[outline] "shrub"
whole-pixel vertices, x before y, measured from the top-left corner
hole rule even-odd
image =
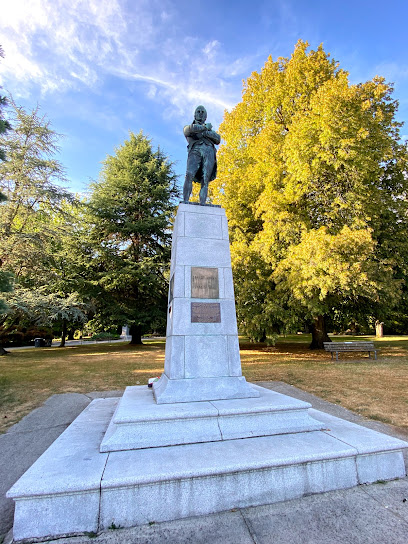
[[[120,335],[114,333],[106,332],[101,332],[92,335],[91,340],[116,340],[120,338]]]
[[[43,338],[46,340],[53,340],[53,334],[51,329],[47,327],[38,327],[34,326],[29,328],[16,326],[12,327],[8,327],[0,326],[0,344],[6,347],[33,345],[35,338]]]

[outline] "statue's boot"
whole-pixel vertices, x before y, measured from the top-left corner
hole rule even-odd
[[[204,183],[201,188],[199,195],[200,203],[200,205],[205,205],[206,203],[208,191],[208,183]]]
[[[192,179],[186,176],[184,185],[183,190],[183,197],[184,203],[188,203],[192,190]]]

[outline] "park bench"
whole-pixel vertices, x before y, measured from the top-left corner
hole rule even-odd
[[[330,352],[333,360],[333,353],[336,352],[336,360],[338,360],[338,353],[341,352],[353,351],[368,352],[370,359],[372,351],[374,354],[374,358],[377,359],[377,350],[374,345],[374,342],[360,341],[352,341],[348,342],[324,342],[324,349]]]

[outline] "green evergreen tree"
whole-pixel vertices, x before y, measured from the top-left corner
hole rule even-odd
[[[13,277],[11,273],[4,272],[0,271],[0,293],[4,293],[9,292],[12,290],[12,285]],[[0,314],[4,313],[6,311],[7,307],[7,306],[3,299],[0,299]]]
[[[59,135],[52,130],[49,120],[44,116],[40,116],[38,107],[28,113],[9,99],[12,112],[13,130],[0,136],[0,147],[6,151],[7,160],[0,164],[0,189],[8,199],[0,206],[0,265],[2,269],[12,271],[20,283],[29,285],[44,284],[48,272],[50,255],[47,251],[48,242],[57,236],[60,225],[55,225],[51,218],[57,213],[64,214],[61,203],[67,200],[72,200],[73,196],[67,191],[61,188],[59,184],[65,182],[64,168],[55,158],[58,148]]]
[[[0,293],[4,293],[12,291],[12,275],[6,272],[0,271]],[[8,308],[4,300],[0,298],[0,316],[6,312]],[[6,355],[7,351],[0,345],[0,356]]]
[[[3,112],[2,111],[7,104],[7,98],[0,95],[0,136],[10,130],[11,126],[8,120],[4,119]],[[6,158],[4,150],[0,146],[0,159],[2,162]],[[6,196],[0,191],[0,203],[6,200]],[[5,56],[2,48],[0,45],[0,58]],[[0,85],[0,89],[2,88]]]
[[[141,132],[136,135],[131,132],[128,140],[116,150],[115,155],[106,158],[98,181],[92,184],[90,201],[91,219],[94,225],[90,235],[93,254],[90,273],[98,290],[95,296],[99,318],[110,323],[129,324],[133,343],[141,343],[142,333],[158,322],[166,322],[167,278],[170,256],[170,224],[175,206],[175,198],[178,194],[172,165],[160,150],[154,151],[150,141]]]
[[[93,306],[92,296],[95,289],[88,273],[90,266],[92,251],[88,242],[88,233],[92,227],[88,220],[87,205],[84,199],[75,198],[61,201],[57,209],[48,218],[50,231],[54,231],[56,235],[46,240],[45,252],[47,256],[46,262],[48,268],[44,276],[46,289],[41,291],[46,295],[45,305],[50,301],[55,305],[54,301],[61,302],[61,312],[50,312],[57,317],[53,319],[53,323],[60,326],[61,340],[60,347],[64,347],[68,331],[73,332],[78,327],[78,323],[86,323]],[[78,319],[77,308],[83,313]]]
[[[346,72],[319,46],[316,51],[308,50],[308,43],[299,41],[291,58],[268,59],[261,73],[253,73],[245,84],[242,101],[225,118],[219,130],[225,143],[219,151],[218,178],[212,185],[216,200],[226,208],[230,223],[239,317],[244,330],[258,329],[258,336],[273,334],[274,328],[306,321],[311,324],[313,335],[312,347],[320,347],[327,340],[326,321],[335,319],[344,323],[346,319],[384,320],[401,297],[403,284],[408,276],[408,243],[406,235],[408,204],[407,149],[398,138],[400,125],[395,118],[398,104],[392,97],[392,86],[379,77],[357,85],[350,85]],[[259,301],[258,308],[248,301]]]
[[[17,291],[15,297],[36,300],[39,306],[50,307],[50,315],[55,315],[55,301],[58,297],[67,298],[76,290],[62,293],[56,280],[58,276],[58,266],[55,249],[69,231],[69,218],[74,197],[58,184],[65,181],[64,170],[61,164],[55,158],[58,148],[59,135],[52,130],[49,120],[44,116],[40,116],[38,107],[28,113],[10,98],[9,103],[14,130],[0,134],[0,148],[4,150],[7,159],[0,163],[0,189],[6,198],[0,206],[0,274],[8,278],[13,274]],[[12,303],[9,311],[17,320],[19,313],[14,312]],[[24,288],[37,290],[31,296]],[[49,327],[56,320],[50,318]],[[7,299],[14,300],[14,295],[9,295]],[[67,303],[63,303],[60,308],[67,308]],[[3,314],[1,321],[5,322],[6,318]]]
[[[4,119],[3,112],[2,111],[7,104],[7,98],[0,95],[0,135],[4,134],[12,128],[8,120]],[[0,160],[5,160],[6,156],[4,151],[0,146]],[[0,58],[4,57],[4,51],[0,45]],[[4,200],[5,196],[0,192],[0,201]],[[2,88],[0,85],[0,89]]]
[[[10,130],[11,126],[8,120],[4,119],[3,110],[7,103],[6,97],[0,95],[0,136],[4,134]],[[12,286],[12,278],[11,274],[0,270],[0,292],[7,292],[11,290]],[[0,298],[0,313],[4,312],[6,308],[4,301]],[[6,157],[4,151],[0,146],[0,161],[4,161]],[[0,191],[0,204],[7,200],[6,196]],[[6,354],[6,351],[0,345],[0,355]],[[2,48],[0,45],[0,57],[4,57],[4,53]],[[1,261],[0,266],[1,268]]]

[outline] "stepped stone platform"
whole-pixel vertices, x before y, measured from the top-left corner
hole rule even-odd
[[[172,520],[242,507],[273,503],[332,490],[349,488],[360,484],[405,477],[405,469],[402,451],[408,443],[309,408],[309,418],[317,421],[324,430],[296,432],[284,434],[120,451],[100,452],[101,444],[119,399],[98,399],[94,400],[9,491],[7,495],[16,501],[14,536],[15,541],[101,531],[113,526],[129,527],[154,521]]]
[[[147,448],[181,444],[211,442],[241,438],[298,432],[320,430],[324,428],[323,424],[309,416],[310,404],[252,384],[253,391],[260,397],[239,399],[169,404],[156,404],[151,391],[144,387],[138,386],[128,387],[120,401],[101,445],[100,452]]]

